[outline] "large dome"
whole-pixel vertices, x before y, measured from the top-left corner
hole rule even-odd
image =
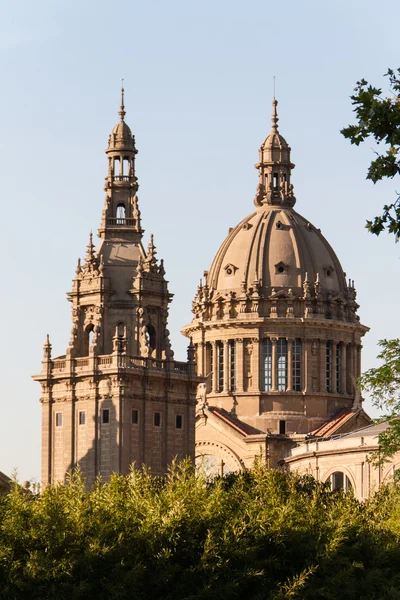
[[[259,182],[254,202],[257,208],[230,232],[218,251],[206,277],[205,285],[199,288],[192,307],[195,317],[203,321],[216,320],[222,317],[234,317],[243,318],[245,313],[257,314],[261,317],[274,317],[323,318],[341,321],[357,321],[354,282],[347,282],[339,260],[331,247],[320,231],[293,209],[296,200],[290,174],[294,166],[290,157],[291,148],[278,131],[277,101],[273,100],[272,129],[259,149],[259,162],[255,165],[259,172]]]
[[[224,295],[229,292],[239,295],[243,289],[249,289],[259,284],[261,294],[266,297],[279,290],[291,291],[294,296],[303,295],[305,281],[313,287],[319,282],[319,294],[325,299],[329,295],[333,297],[341,295],[345,299],[348,293],[345,277],[338,258],[329,244],[318,229],[291,208],[265,204],[248,216],[232,229],[216,254],[207,277],[207,283],[211,290]]]

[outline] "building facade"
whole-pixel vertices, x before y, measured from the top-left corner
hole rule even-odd
[[[197,384],[202,380],[195,376],[194,347],[189,345],[187,362],[175,362],[167,326],[169,304],[172,298],[166,281],[163,261],[158,261],[152,235],[146,252],[142,243],[143,233],[137,196],[138,184],[135,169],[136,146],[134,137],[125,121],[124,94],[122,89],[120,119],[110,135],[106,152],[108,165],[105,187],[106,194],[99,235],[101,242],[96,252],[91,233],[84,262],[78,261],[75,278],[67,299],[71,302],[73,326],[66,355],[52,358],[50,341],[46,339],[41,373],[33,377],[42,385],[42,480],[44,484],[62,481],[69,470],[79,465],[89,485],[100,475],[105,482],[112,472],[127,473],[132,463],[139,467],[145,464],[151,467],[154,474],[163,474],[174,457],[181,459],[195,456],[194,426]]]
[[[196,456],[215,470],[242,470],[251,466],[256,455],[263,455],[271,466],[276,466],[289,449],[338,415],[346,416],[346,428],[355,429],[369,424],[370,420],[362,409],[362,400],[355,384],[361,372],[361,338],[369,330],[358,320],[355,282],[347,278],[335,253],[318,228],[294,210],[296,200],[291,178],[294,165],[291,161],[291,149],[278,130],[277,102],[274,98],[271,131],[261,146],[257,165],[259,183],[254,201],[255,209],[228,233],[198,288],[193,303],[193,320],[182,332],[193,340],[198,374],[207,380],[200,392],[196,426]]]
[[[393,480],[394,474],[400,469],[400,452],[395,453],[390,459],[379,465],[370,458],[374,455],[379,457],[379,434],[388,429],[388,422],[383,422],[346,433],[324,437],[315,437],[290,449],[282,459],[281,466],[291,471],[296,471],[303,475],[311,475],[319,481],[330,482],[332,491],[342,489],[346,491],[352,490],[356,498],[360,500],[365,500],[382,486]]]

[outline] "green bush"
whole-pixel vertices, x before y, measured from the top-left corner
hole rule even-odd
[[[367,503],[360,504],[349,494],[331,493],[327,485],[316,482],[313,478],[287,474],[258,465],[249,473],[206,481],[188,462],[173,466],[165,479],[152,477],[147,471],[132,471],[128,477],[114,475],[108,484],[98,483],[88,492],[79,474],[72,475],[66,485],[48,486],[40,496],[32,496],[15,486],[11,493],[0,498],[0,597],[13,600],[114,599],[222,600],[241,599],[364,599],[400,598],[400,486],[394,485],[383,489]]]

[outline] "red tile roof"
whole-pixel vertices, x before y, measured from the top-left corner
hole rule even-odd
[[[327,421],[320,426],[309,434],[310,437],[329,437],[333,435],[348,421],[356,414],[353,410],[344,408],[339,411],[333,418]]]

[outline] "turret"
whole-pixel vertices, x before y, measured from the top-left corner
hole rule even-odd
[[[289,206],[290,207],[294,206],[296,200],[293,194],[293,186],[290,181],[291,175],[291,171],[295,165],[291,163],[290,156],[291,149],[285,139],[280,134],[278,130],[278,122],[277,107],[278,101],[274,98],[272,103],[271,132],[260,147],[259,152],[259,161],[255,166],[259,172],[259,184],[254,202],[257,207],[265,204]]]
[[[116,125],[109,137],[106,153],[108,157],[108,171],[105,180],[105,187],[106,195],[101,226],[99,230],[100,237],[106,240],[124,239],[133,240],[138,239],[138,234],[142,234],[137,194],[138,186],[137,178],[135,174],[135,157],[138,152],[135,145],[135,139],[129,127],[125,122],[124,88],[121,88],[121,103],[119,112],[120,120]]]

